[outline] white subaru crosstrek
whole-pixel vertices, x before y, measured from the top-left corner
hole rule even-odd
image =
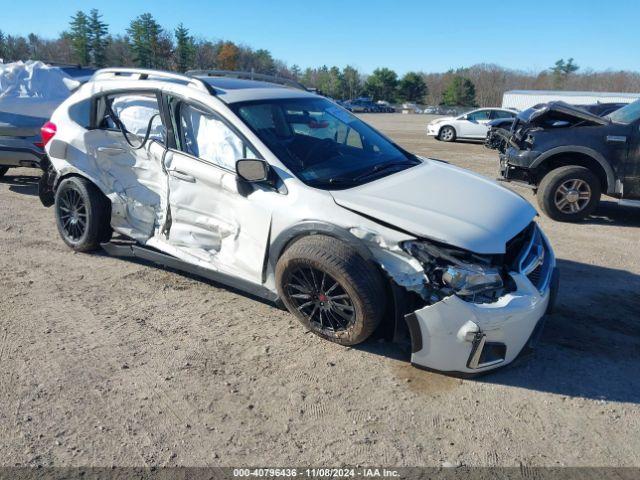
[[[109,69],[100,71],[56,110],[42,132],[52,166],[41,185],[43,204],[54,204],[58,230],[65,243],[76,251],[90,251],[102,247],[113,255],[136,257],[194,273],[282,304],[311,331],[342,346],[361,343],[374,333],[398,337],[404,331],[411,340],[413,365],[456,374],[478,374],[510,363],[529,346],[553,300],[557,286],[555,258],[549,242],[535,222],[536,210],[519,195],[482,177],[443,162],[415,156],[334,103],[316,94],[267,82],[217,76],[213,71],[183,75],[137,69]]]

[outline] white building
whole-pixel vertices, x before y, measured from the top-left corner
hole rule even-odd
[[[540,103],[546,103],[552,101],[563,101],[570,104],[577,105],[582,105],[600,103],[630,103],[640,98],[640,93],[589,92],[567,91],[537,90],[512,90],[504,93],[502,103],[502,108],[514,108],[520,110],[524,110]]]

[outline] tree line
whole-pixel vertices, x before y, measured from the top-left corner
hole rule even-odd
[[[172,30],[163,28],[150,13],[144,13],[133,19],[124,33],[113,34],[97,9],[88,12],[78,11],[71,18],[67,29],[57,39],[45,39],[33,33],[26,36],[0,34],[0,56],[5,62],[30,59],[48,62],[73,63],[100,68],[107,66],[154,68],[183,72],[192,69],[210,69],[250,71],[293,79],[334,99],[351,99],[363,96],[391,102],[410,102],[433,105],[470,106],[498,106],[505,91],[515,89],[546,89],[633,92],[640,92],[640,73],[625,71],[582,71],[572,58],[559,60],[547,70],[535,73],[508,69],[492,64],[481,64],[440,73],[409,72],[400,77],[391,69],[381,66],[368,75],[353,66],[326,66],[302,68],[274,58],[268,50],[254,48],[226,40],[212,40],[193,36],[186,25],[180,24]]]

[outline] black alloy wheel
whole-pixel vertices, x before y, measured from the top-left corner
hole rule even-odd
[[[311,267],[300,268],[291,272],[288,282],[285,287],[288,295],[292,300],[296,308],[310,322],[322,330],[334,333],[347,330],[355,321],[355,309],[351,298],[338,281],[325,272]]]

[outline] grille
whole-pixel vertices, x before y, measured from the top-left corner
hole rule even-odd
[[[547,287],[552,271],[552,255],[549,247],[537,225],[533,223],[510,241],[507,247],[507,259],[512,260],[511,264],[514,271],[525,274],[534,286],[542,293]]]
[[[543,283],[543,264],[541,264],[532,271],[527,277],[536,288],[540,289]]]

